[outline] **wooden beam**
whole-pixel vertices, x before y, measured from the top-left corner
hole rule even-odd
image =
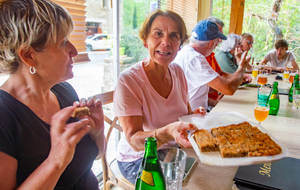
[[[198,0],[198,9],[197,22],[200,22],[198,21],[203,20],[210,16],[211,16],[212,8],[212,0]]]
[[[236,34],[240,35],[242,34],[243,18],[244,14],[244,10],[245,0],[232,0],[231,7],[230,25],[229,28],[229,34]]]

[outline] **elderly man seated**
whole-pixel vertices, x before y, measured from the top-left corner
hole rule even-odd
[[[241,36],[241,48],[242,52],[249,51],[253,46],[254,40],[254,36],[253,38],[252,34],[248,33],[243,33]]]
[[[275,46],[276,50],[272,50],[269,52],[268,53],[261,62],[261,65],[263,65],[267,64],[268,65],[264,67],[267,68],[269,68],[275,71],[278,71],[283,72],[284,68],[290,66],[289,63],[290,61],[292,68],[293,66],[293,70],[299,70],[299,67],[295,60],[295,57],[293,53],[294,52],[288,51],[288,43],[286,40],[282,39],[281,39],[277,41],[276,40]]]
[[[208,94],[210,87],[225,95],[233,95],[236,90],[241,83],[245,80],[251,80],[251,77],[246,76],[244,80],[244,71],[247,64],[246,61],[246,56],[247,52],[244,53],[238,69],[232,76],[228,78],[221,76],[211,68],[205,57],[209,56],[214,49],[218,44],[220,39],[225,40],[227,39],[219,30],[218,26],[213,22],[205,20],[201,20],[194,28],[190,40],[189,44],[185,46],[180,50],[175,59],[174,62],[180,65],[184,72],[187,79],[190,102],[191,107],[194,108],[201,106],[207,109],[208,107]]]

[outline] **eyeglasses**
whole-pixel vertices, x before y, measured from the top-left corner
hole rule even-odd
[[[246,40],[248,45],[252,45],[253,43],[253,42],[247,39],[244,40]]]

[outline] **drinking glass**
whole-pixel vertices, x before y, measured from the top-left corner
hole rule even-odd
[[[184,151],[178,148],[166,148],[164,149],[159,149],[158,152],[158,157],[161,164],[162,169],[165,179],[166,185],[166,189],[169,190],[181,190],[182,188],[182,182],[184,174],[187,155]]]
[[[259,124],[267,118],[269,114],[269,108],[270,110],[269,104],[265,103],[256,103],[254,107],[254,115],[256,119],[259,123]]]
[[[291,84],[292,84],[294,80],[295,75],[298,73],[298,70],[293,70],[290,72],[289,81]]]
[[[285,68],[284,71],[283,78],[285,82],[287,82],[289,78],[290,73],[289,68]]]
[[[294,88],[293,91],[293,109],[300,109],[300,88]]]
[[[252,67],[252,76],[254,80],[256,80],[258,75],[258,67],[254,65]]]
[[[260,103],[268,103],[269,93],[270,95],[271,90],[272,89],[266,86],[262,86],[258,88],[257,102]]]
[[[258,76],[258,81],[257,79],[258,84],[263,85],[265,85],[267,82],[267,77],[268,71],[266,70],[261,70],[261,72]]]

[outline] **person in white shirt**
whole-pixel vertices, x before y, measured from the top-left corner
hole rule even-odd
[[[218,26],[214,22],[203,20],[199,22],[193,29],[189,44],[183,47],[178,53],[174,61],[181,66],[185,74],[187,80],[188,86],[188,90],[190,101],[190,105],[192,109],[194,109],[200,106],[204,107],[206,110],[208,107],[208,97],[209,87],[210,87],[225,95],[233,95],[234,93],[242,82],[251,81],[251,76],[250,78],[248,74],[244,79],[244,72],[247,64],[246,59],[247,51],[243,53],[241,61],[237,70],[230,78],[226,78],[221,76],[211,68],[205,57],[211,54],[211,53],[218,44],[219,39],[226,40],[226,36],[222,34],[219,30]]]
[[[261,62],[261,65],[263,65],[267,64],[268,65],[264,67],[267,68],[269,68],[275,71],[278,71],[283,72],[283,71],[285,67],[289,67],[291,66],[287,64],[290,62],[292,67],[293,67],[293,70],[299,70],[299,67],[295,60],[295,57],[293,53],[294,52],[288,51],[288,43],[286,40],[282,39],[276,41],[275,46],[276,49],[269,52],[268,53]]]

